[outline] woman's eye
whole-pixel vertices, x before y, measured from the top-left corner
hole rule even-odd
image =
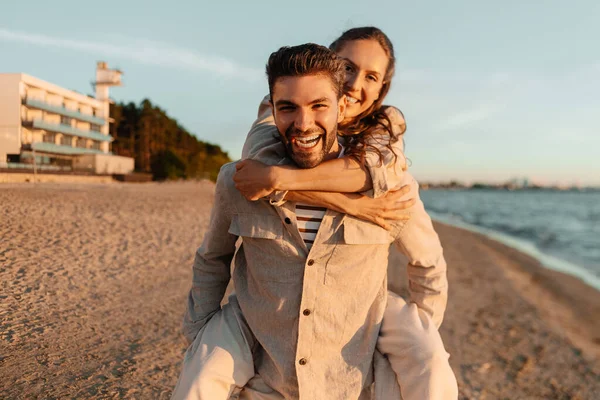
[[[368,75],[367,78],[368,79],[374,82],[377,82],[377,78],[373,75]]]
[[[346,72],[350,72],[352,71],[352,67],[347,65],[345,68]]]

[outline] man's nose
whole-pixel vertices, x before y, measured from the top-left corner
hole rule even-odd
[[[300,131],[304,132],[308,130],[314,126],[314,119],[312,113],[308,111],[300,110],[295,119],[294,124],[295,128]]]

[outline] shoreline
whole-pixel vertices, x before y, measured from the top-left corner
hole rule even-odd
[[[541,252],[535,245],[524,240],[516,238],[507,234],[487,228],[461,221],[454,220],[446,215],[427,210],[433,221],[447,225],[455,228],[462,229],[485,236],[490,239],[501,243],[511,248],[527,255],[537,260],[543,267],[578,279],[587,285],[600,292],[600,278],[589,271],[584,267]]]
[[[571,341],[582,350],[585,357],[592,361],[600,361],[600,291],[583,280],[568,273],[549,268],[535,257],[494,238],[472,230],[435,220],[435,224],[451,229],[462,231],[462,237],[467,233],[476,236],[486,246],[495,253],[504,274],[513,285],[518,293],[529,303],[539,310],[541,317],[555,329]]]

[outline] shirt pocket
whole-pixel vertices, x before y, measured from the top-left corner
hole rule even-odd
[[[277,216],[265,214],[234,214],[228,232],[239,237],[244,237],[260,239],[282,239],[283,235],[283,225],[281,219]]]
[[[325,281],[325,285],[343,285],[348,293],[356,293],[355,291],[370,285],[377,275],[385,274],[387,270],[387,264],[389,249],[389,245],[393,240],[392,236],[384,229],[378,226],[346,215],[342,224],[341,234],[330,258],[327,263]],[[374,273],[379,270],[379,274]]]
[[[246,265],[246,272],[248,281],[286,283],[298,282],[302,275],[294,272],[294,264],[291,257],[293,246],[284,237],[284,224],[278,216],[266,214],[242,214],[233,214],[228,232],[242,238],[241,253],[236,254],[236,260]],[[290,262],[280,262],[289,258]]]

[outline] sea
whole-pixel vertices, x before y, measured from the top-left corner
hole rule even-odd
[[[546,267],[576,276],[600,291],[600,190],[520,190],[466,189],[462,190],[444,189],[430,189],[419,192],[429,214],[434,220],[475,231],[535,257]]]

